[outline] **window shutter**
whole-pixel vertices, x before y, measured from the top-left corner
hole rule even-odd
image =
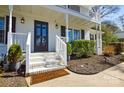
[[[64,37],[66,36],[66,27],[65,26],[61,26],[61,36]]]
[[[7,43],[7,34],[9,30],[9,16],[6,16],[6,45]],[[16,17],[12,17],[12,32],[16,32]]]
[[[85,35],[85,31],[83,30],[81,30],[81,39],[84,39]]]

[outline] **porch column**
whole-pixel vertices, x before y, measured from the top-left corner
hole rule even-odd
[[[8,52],[9,48],[12,44],[12,17],[13,5],[9,5],[9,28],[7,41],[7,50]]]
[[[102,55],[102,35],[101,28],[101,24],[100,11],[97,11],[95,15],[96,19],[97,22],[100,22],[98,23],[96,23],[96,32],[97,30],[96,35],[96,54],[98,55]]]
[[[85,30],[85,40],[90,40],[90,31],[87,30],[89,29]]]
[[[101,23],[100,21],[99,28],[99,34],[100,36],[99,41],[100,45],[99,54],[102,55],[102,34],[101,27]]]
[[[68,17],[68,13],[66,13],[65,16],[66,28],[66,42],[70,41],[69,40],[68,35],[68,21],[69,23]],[[68,9],[68,6],[66,6],[66,9]]]
[[[96,31],[97,29],[96,38],[96,51],[97,55],[102,55],[102,35],[101,28],[101,24],[97,25],[99,24],[96,24]]]

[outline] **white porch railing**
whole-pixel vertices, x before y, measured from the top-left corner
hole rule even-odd
[[[31,47],[31,33],[29,31],[28,34],[26,42],[26,74],[31,73],[29,71],[30,59]]]
[[[66,67],[67,65],[67,46],[65,42],[58,36],[56,34],[56,52],[58,53],[65,63]]]
[[[31,73],[29,71],[29,67],[30,63],[29,65],[30,60],[31,46],[31,34],[29,31],[27,35],[27,33],[13,33],[8,35],[11,35],[12,39],[12,44],[19,44],[22,50],[22,51],[26,53],[25,58],[26,56],[26,74]]]
[[[19,44],[23,52],[26,52],[26,43],[27,37],[27,33],[12,33],[12,44]]]

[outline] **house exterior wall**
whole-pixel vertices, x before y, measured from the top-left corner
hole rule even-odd
[[[55,45],[56,35],[60,36],[61,34],[61,25],[64,25],[65,27],[65,17],[63,13],[62,16],[54,17],[55,16],[51,17],[52,16],[53,15],[57,16],[55,11],[54,13],[53,11],[52,15],[50,14],[51,13],[45,14],[44,15],[42,11],[40,14],[38,14],[36,13],[32,11],[32,12],[27,11],[29,10],[25,11],[26,10],[19,11],[15,8],[17,7],[14,7],[13,16],[16,17],[16,32],[19,33],[24,33],[31,32],[31,50],[33,53],[34,49],[34,20],[42,21],[47,22],[48,22],[49,29],[48,30],[48,51],[55,51]],[[87,26],[83,25],[79,25],[82,23],[83,23],[83,21],[77,22],[77,23],[73,21],[74,22],[70,21],[69,22],[69,28],[80,30],[83,29],[85,30],[85,39],[90,40],[89,36],[90,32],[90,31]],[[0,12],[0,16],[5,17],[8,15],[9,15],[9,13],[8,8],[1,9],[0,7],[0,10],[3,10]],[[20,22],[22,17],[26,18],[25,19],[25,23],[23,24]],[[59,26],[59,27],[57,30],[55,27],[55,20],[56,20]],[[45,13],[48,10],[44,10]],[[35,11],[37,11],[36,9]],[[83,11],[82,9],[81,11]]]

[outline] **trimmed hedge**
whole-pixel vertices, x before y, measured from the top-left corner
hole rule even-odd
[[[72,42],[72,52],[74,55],[75,53],[77,57],[83,57],[81,56],[85,57],[88,57],[94,54],[95,48],[94,49],[95,43],[93,40],[76,40]]]

